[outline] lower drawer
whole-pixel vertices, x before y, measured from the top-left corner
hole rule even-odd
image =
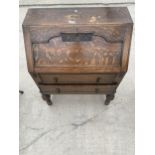
[[[100,93],[107,94],[115,92],[117,85],[39,85],[40,90],[42,93],[46,93],[59,94],[59,93],[66,94],[93,94]]]

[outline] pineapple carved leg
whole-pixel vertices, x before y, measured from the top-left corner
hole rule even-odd
[[[106,96],[105,105],[109,105],[112,99],[113,100],[115,96],[115,93],[111,94],[107,94]]]
[[[48,94],[42,94],[42,99],[46,101],[48,105],[52,105],[53,104],[50,98],[50,95]]]

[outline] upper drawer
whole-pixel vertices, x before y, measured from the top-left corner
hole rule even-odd
[[[40,80],[39,79],[39,83],[48,84],[70,84],[68,83],[73,84],[84,84],[82,83],[87,84],[85,83],[90,84],[110,84],[117,83],[116,78],[117,78],[117,74],[39,74],[37,75]]]

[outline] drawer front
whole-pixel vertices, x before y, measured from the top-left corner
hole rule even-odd
[[[51,94],[49,93],[56,94],[75,94],[73,93],[79,94],[77,93],[82,94],[101,94],[99,93],[107,94],[115,92],[117,86],[115,85],[39,85],[40,91],[43,93],[47,93]]]
[[[54,28],[41,28],[31,29],[30,34],[32,43],[32,47],[34,59],[34,66],[37,68],[41,67],[44,68],[67,68],[74,69],[78,67],[82,68],[87,67],[91,68],[96,67],[102,68],[103,67],[109,68],[115,67],[119,69],[121,65],[121,60],[123,44],[124,36],[126,28],[122,26],[109,27],[111,26],[89,27],[85,26],[85,27],[70,27],[60,29]]]
[[[60,74],[62,75],[58,74],[39,74],[40,79],[40,83],[49,84],[70,84],[68,83],[77,84],[81,84],[79,83],[83,84],[83,83],[85,84],[89,83],[94,84],[100,83],[101,84],[111,84],[116,83],[116,78],[117,74],[79,74],[81,75],[77,74]]]

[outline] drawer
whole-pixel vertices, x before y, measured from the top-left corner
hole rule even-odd
[[[62,94],[60,93],[65,94],[72,94],[76,93],[83,94],[96,94],[101,93],[105,94],[114,93],[116,89],[116,86],[118,85],[39,85],[40,90],[43,94],[44,93]]]
[[[49,84],[70,84],[68,83],[77,84],[83,84],[83,83],[85,84],[90,83],[94,84],[98,83],[103,84],[111,84],[116,83],[116,78],[117,74],[39,74],[40,82],[40,83]]]

